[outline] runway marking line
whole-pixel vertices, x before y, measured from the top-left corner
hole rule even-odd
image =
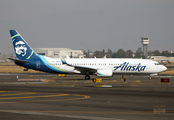
[[[92,116],[88,116],[76,115],[62,114],[49,113],[41,112],[27,111],[12,110],[1,110],[0,108],[0,112],[5,112],[18,114],[22,114],[35,115],[49,116],[60,117],[70,118],[79,119],[83,119],[98,120],[122,120],[124,119],[110,118],[100,117]]]
[[[72,94],[64,94],[58,93],[60,94],[51,93],[51,96],[50,93],[46,93],[32,92],[17,92],[19,93],[12,91],[0,91],[0,97],[4,97],[5,98],[0,98],[0,100],[14,100],[18,99],[22,100],[23,99],[38,98],[43,98],[58,97],[66,96],[69,97],[78,97],[76,98],[70,98],[64,99],[58,98],[60,99],[54,98],[54,100],[35,100],[25,101],[27,100],[23,101],[7,101],[3,102],[3,101],[2,102],[0,101],[0,103],[8,103],[23,102],[31,102],[46,101],[59,101],[72,100],[87,99],[88,99],[91,97],[86,95]],[[16,97],[15,96],[19,96],[20,95],[36,95],[34,96],[30,96]],[[49,94],[47,95],[42,95],[44,94]],[[9,96],[10,96],[11,97],[7,97]],[[12,97],[11,96],[13,96],[15,97]],[[5,93],[7,94],[4,94]]]
[[[140,86],[138,85],[131,83],[131,86]]]
[[[48,116],[63,117],[70,118],[81,119],[85,119],[100,120],[122,120],[124,119],[113,118],[97,117],[92,116],[76,115],[67,114],[67,112],[71,112],[72,113],[76,112],[77,114],[77,112],[80,113],[97,113],[104,114],[102,113],[106,114],[110,113],[115,114],[132,114],[132,113],[137,115],[137,113],[143,114],[147,114],[148,110],[147,112],[139,111],[129,112],[131,111],[121,112],[98,112],[94,111],[96,112],[82,111],[27,111],[11,110],[1,110],[0,108],[0,112],[5,112],[19,114],[37,115]],[[60,113],[55,113],[55,112],[59,112]],[[63,114],[61,113],[64,112]]]
[[[0,91],[0,93],[7,92],[5,91]]]
[[[90,113],[90,114],[92,113],[97,114],[95,113],[102,114],[156,114],[152,112],[154,111],[132,111],[118,112],[104,112],[90,111],[26,111],[29,112],[37,112],[41,113],[39,112],[44,113]],[[169,113],[167,114],[174,113],[174,111],[165,111],[167,112],[162,114],[164,114]]]
[[[63,94],[59,95],[52,95],[38,96],[33,96],[19,97],[14,97],[4,98],[0,98],[0,100],[7,99],[5,100],[10,99],[21,99],[30,98],[34,98],[47,97],[52,97],[63,96],[67,96],[69,94]]]
[[[46,80],[42,81],[44,82],[56,82],[56,80],[48,79]]]
[[[3,95],[0,95],[0,97],[2,96],[27,95],[27,94],[36,94],[36,93],[18,93],[18,94],[3,94]],[[6,92],[5,90],[4,92]],[[0,98],[1,99],[1,98]]]

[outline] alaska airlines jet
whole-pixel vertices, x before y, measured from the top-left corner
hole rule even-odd
[[[32,69],[36,70],[50,73],[63,74],[74,74],[85,75],[85,79],[90,79],[90,75],[96,75],[99,77],[111,77],[115,74],[116,75],[130,75],[145,74],[149,75],[152,74],[156,74],[160,72],[165,71],[167,68],[164,66],[155,61],[144,59],[126,59],[100,58],[83,58],[85,59],[69,58],[65,59],[60,56],[60,58],[52,58],[40,55],[34,52],[30,46],[28,44],[16,30],[10,30],[11,37],[14,48],[15,54],[16,54],[16,58],[9,58],[9,59],[14,61],[16,65],[22,66],[28,69]]]

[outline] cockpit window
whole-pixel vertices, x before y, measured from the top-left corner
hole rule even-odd
[[[154,63],[154,65],[159,65],[159,63]]]

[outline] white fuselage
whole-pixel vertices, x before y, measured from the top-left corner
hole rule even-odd
[[[159,65],[159,63],[155,61],[144,59],[122,59],[116,58],[118,59],[108,58],[92,58],[76,59],[72,58],[68,59],[65,59],[66,61],[69,65],[63,64],[62,65],[61,59],[51,58],[45,58],[53,65],[57,67],[62,70],[66,71],[70,73],[82,73],[77,69],[74,68],[76,67],[80,67],[85,69],[86,68],[100,70],[110,70],[114,73],[112,74],[149,74],[158,73],[166,70],[166,67],[162,65]],[[72,66],[69,66],[70,64]]]

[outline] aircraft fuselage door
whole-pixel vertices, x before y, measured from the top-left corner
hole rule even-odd
[[[147,62],[147,64],[146,68],[149,69],[150,69],[150,62]]]
[[[40,61],[36,61],[36,68],[39,69],[40,69]]]

